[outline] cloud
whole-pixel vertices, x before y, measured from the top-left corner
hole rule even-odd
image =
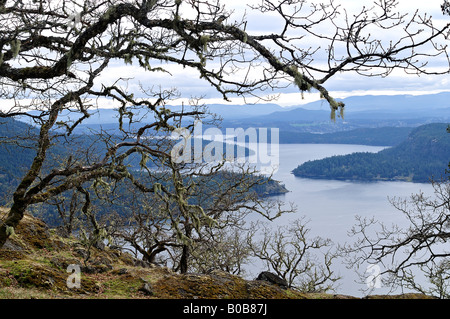
[[[364,77],[355,72],[341,73],[337,74],[324,84],[329,91],[350,92],[358,91],[377,92],[395,91],[402,92],[421,92],[425,93],[448,90],[449,74],[439,75],[424,75],[408,74],[401,69],[395,69],[386,77],[382,76]],[[417,14],[424,18],[431,17],[434,27],[441,28],[450,22],[450,17],[444,16],[441,10],[442,0],[399,0],[395,9],[402,15],[407,14],[404,18],[405,23],[411,19]],[[411,44],[411,40],[404,28],[405,24],[397,28],[372,28],[365,30],[365,36],[380,39],[382,44],[386,48],[401,40],[399,44],[405,46]],[[334,5],[339,5],[341,18],[346,15],[350,20],[364,8],[376,8],[368,14],[382,13],[373,0],[333,0]],[[308,36],[297,42],[299,48],[319,48],[314,57],[313,65],[326,69],[328,60],[327,49],[332,42]],[[280,21],[272,14],[262,19],[260,13],[253,12],[248,15],[249,21],[248,26],[250,31],[270,33],[280,30]],[[428,72],[441,72],[448,69],[448,57],[443,54],[438,56],[427,56],[417,57],[417,65],[423,64]],[[314,26],[314,31],[322,35],[334,36],[335,27],[330,28],[328,22]],[[418,34],[418,38],[423,40],[429,37],[431,33],[429,29],[425,28]],[[346,56],[347,46],[335,47],[337,56]],[[420,48],[422,54],[433,53],[434,47],[430,44]],[[411,26],[408,32],[418,32],[423,26]],[[286,94],[294,94],[294,87],[282,91]],[[349,26],[342,20],[337,22],[343,27]],[[447,41],[436,45],[447,45]],[[304,5],[304,10],[308,9],[308,5]],[[316,4],[319,1],[309,1]],[[390,26],[386,23],[384,27]],[[365,73],[370,74],[371,70]],[[408,54],[412,52],[404,52]]]
[[[184,98],[204,96],[208,101],[223,102],[221,95],[206,81],[200,78],[198,71],[169,64],[159,64],[154,66],[163,67],[169,73],[143,71],[137,64],[131,66],[118,64],[104,72],[99,82],[103,84],[111,84],[117,77],[130,78],[136,78],[129,85],[128,89],[136,94],[140,91],[139,85],[146,87],[178,88]],[[365,77],[352,72],[337,74],[325,83],[325,87],[332,92],[369,92],[373,94],[377,92],[419,92],[425,93],[448,90],[449,75],[431,76],[425,76],[409,75],[401,70],[396,70],[387,77]],[[227,21],[232,24],[234,20],[239,21],[245,16],[247,20],[247,31],[251,34],[281,32],[284,23],[275,13],[259,13],[250,9],[249,4],[261,4],[259,0],[244,1],[231,0],[225,2],[226,9],[234,12]],[[399,0],[397,8],[400,12],[406,12],[410,18],[417,11],[433,16],[433,22],[442,25],[450,22],[450,17],[445,17],[440,11],[441,0]],[[310,37],[306,37],[298,42],[299,47],[321,47],[315,56],[314,64],[326,66],[328,42]],[[305,99],[301,100],[301,96],[296,87],[292,86],[286,89],[269,93],[283,93],[280,104],[289,105],[290,101],[302,102],[317,98],[318,93],[305,94]],[[371,0],[357,1],[351,0],[335,0],[334,3],[345,9],[349,17],[360,11],[363,6],[370,7],[375,3]],[[431,70],[448,68],[446,56],[427,59],[428,66]],[[389,41],[396,41],[402,35],[392,30],[383,30],[376,35],[382,38],[384,45],[389,45]],[[325,33],[336,31],[322,27],[318,31]],[[235,99],[234,103],[243,102]],[[270,44],[267,40],[264,44]]]

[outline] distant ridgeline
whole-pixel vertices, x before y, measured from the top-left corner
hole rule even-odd
[[[394,147],[383,150],[377,153],[356,153],[340,156],[335,156],[319,160],[309,161],[299,166],[293,170],[293,174],[298,177],[321,179],[354,180],[366,181],[397,180],[417,182],[429,182],[431,178],[440,179],[448,168],[450,157],[450,135],[447,131],[449,124],[426,124],[418,127],[411,131],[407,139]]]

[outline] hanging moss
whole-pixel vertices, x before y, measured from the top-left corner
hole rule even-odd
[[[6,235],[9,237],[13,236],[15,234],[14,229],[14,227],[10,226],[7,225],[6,228]]]
[[[149,159],[148,155],[144,152],[141,155],[140,166],[143,169],[145,169],[147,165],[147,163]]]
[[[13,58],[16,58],[18,55],[20,51],[21,45],[21,41],[18,39],[16,39],[10,42],[11,50]]]
[[[124,54],[123,57],[125,64],[130,65],[132,65],[132,55],[130,54]]]
[[[153,187],[154,188],[154,192],[157,193],[163,192],[162,191],[162,185],[159,183],[155,183]]]
[[[101,187],[108,191],[111,189],[111,185],[105,181],[102,177],[95,179],[92,185],[92,187],[95,191],[98,187]]]
[[[340,114],[340,116],[343,120],[344,116],[344,108],[345,104],[342,102],[337,102],[333,99],[332,99],[330,100],[329,100],[331,111],[331,120],[335,121],[336,119],[336,111],[339,110]]]
[[[304,78],[302,74],[299,72],[297,67],[295,66],[291,66],[291,70],[293,74],[294,72],[294,81],[295,85],[299,88],[301,92],[310,91],[312,87]]]
[[[149,61],[149,57],[147,56],[143,57],[139,55],[138,58],[139,63],[140,67],[141,67],[148,71],[152,71],[151,65],[150,65]]]
[[[200,37],[200,41],[202,45],[203,49],[203,51],[207,51],[207,46],[210,39],[210,36],[208,35],[203,35]]]

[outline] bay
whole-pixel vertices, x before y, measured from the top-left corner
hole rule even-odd
[[[289,224],[292,220],[304,216],[308,221],[308,227],[311,231],[311,237],[318,236],[331,239],[336,245],[354,240],[348,236],[348,232],[356,222],[355,217],[360,216],[369,218],[373,217],[387,225],[394,224],[404,227],[408,225],[405,217],[389,203],[389,198],[398,197],[405,198],[422,191],[427,195],[433,195],[433,189],[431,184],[403,182],[363,182],[297,178],[291,173],[294,168],[309,160],[319,159],[335,155],[343,155],[358,152],[377,152],[385,148],[362,145],[323,144],[279,144],[279,167],[272,177],[285,185],[290,192],[283,195],[273,197],[271,200],[281,200],[287,203],[292,203],[298,208],[295,213],[283,215],[272,223],[274,227]],[[339,259],[333,269],[343,277],[338,288],[337,293],[360,297],[364,295],[363,290],[368,286],[356,282],[358,278],[354,269],[348,269]],[[260,268],[265,266],[257,263],[248,269],[251,276],[256,276],[258,271],[268,270]],[[389,292],[389,287],[380,287],[373,290],[371,294],[383,294]]]

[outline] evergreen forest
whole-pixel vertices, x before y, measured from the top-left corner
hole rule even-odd
[[[305,162],[293,170],[293,174],[298,177],[324,179],[376,181],[382,180],[389,181],[396,180],[418,182],[428,182],[432,179],[440,179],[448,165],[450,154],[450,137],[447,132],[448,124],[437,123],[424,125],[415,128],[404,141],[396,146],[385,149],[377,153],[355,153],[347,155],[335,156],[323,159]]]

